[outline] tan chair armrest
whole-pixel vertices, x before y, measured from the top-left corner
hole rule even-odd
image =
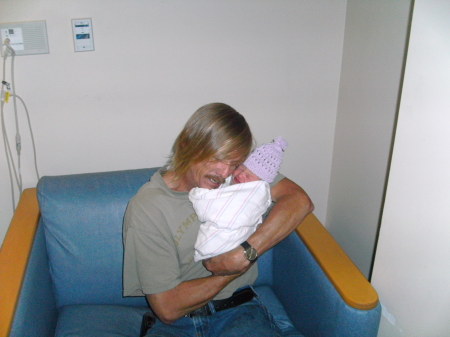
[[[300,225],[296,230],[308,248],[346,303],[352,307],[363,310],[367,310],[375,308],[378,303],[378,296],[376,291],[331,235],[314,215],[310,214]]]
[[[24,190],[21,197],[2,245],[0,253],[0,337],[6,337],[9,335],[21,289],[36,231],[40,214],[37,197],[36,187]]]

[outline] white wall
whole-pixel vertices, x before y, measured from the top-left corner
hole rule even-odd
[[[369,277],[370,273],[382,203],[400,87],[407,34],[411,0],[396,1],[388,0],[371,1],[349,0],[347,4],[346,23],[342,67],[330,189],[326,226],[365,275]]]
[[[258,141],[265,142],[278,135],[284,135],[290,143],[282,171],[305,188],[314,200],[317,214],[324,221],[327,205],[345,19],[345,1],[250,0],[246,1],[176,0],[164,1],[114,0],[105,2],[101,0],[58,1],[44,0],[0,0],[0,23],[46,19],[50,53],[45,55],[21,56],[16,58],[16,90],[28,104],[35,133],[40,175],[53,175],[157,166],[163,164],[176,135],[188,117],[201,105],[214,101],[222,101],[234,106],[246,116]],[[95,52],[74,53],[70,19],[90,17],[93,21],[95,44]],[[8,227],[12,212],[9,189],[9,181],[2,144],[0,160],[0,242]],[[29,137],[24,135],[23,173],[25,186],[36,185],[29,149]]]
[[[372,282],[378,291],[385,308],[379,337],[437,337],[450,336],[450,138],[450,19],[450,2],[446,0],[415,0],[408,56],[392,162]]]

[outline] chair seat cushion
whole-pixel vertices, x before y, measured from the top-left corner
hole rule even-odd
[[[114,305],[69,305],[61,308],[59,312],[58,321],[56,329],[55,337],[135,337],[139,336],[143,314],[149,310],[148,307],[137,307]]]
[[[60,308],[55,336],[60,337],[134,337],[139,336],[142,319],[143,314],[149,310],[148,307],[138,307],[115,305],[70,305]],[[295,328],[292,322],[289,318],[285,310],[273,291],[269,286],[260,286],[254,288],[260,300],[266,307],[273,317],[275,322],[283,332],[283,336],[301,336]]]

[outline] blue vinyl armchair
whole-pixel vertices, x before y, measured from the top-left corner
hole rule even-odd
[[[153,168],[111,172],[45,177],[40,180],[36,189],[28,189],[24,191],[2,246],[0,257],[0,336],[23,337],[74,336],[86,337],[139,336],[142,315],[149,309],[143,297],[122,297],[122,220],[128,201],[157,169]],[[293,324],[307,337],[376,337],[381,311],[376,292],[314,215],[310,215],[291,235],[260,259],[260,273],[255,289],[269,310],[286,330]]]

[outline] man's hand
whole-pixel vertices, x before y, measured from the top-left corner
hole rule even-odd
[[[213,275],[221,275],[223,276],[228,275],[243,274],[251,267],[251,263],[246,258],[244,254],[243,246],[239,246],[234,249],[230,251],[214,257],[204,260],[203,263],[206,269],[213,273]]]

